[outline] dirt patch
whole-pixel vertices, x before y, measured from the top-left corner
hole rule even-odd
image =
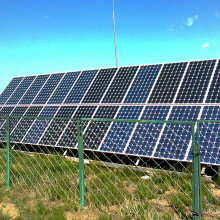
[[[87,210],[85,209],[81,212],[66,212],[66,215],[65,216],[67,219],[68,220],[82,219],[89,220],[98,219],[98,218],[100,215],[94,211],[90,210]]]
[[[0,203],[0,209],[2,209],[2,213],[5,215],[9,215],[12,219],[14,219],[19,216],[19,214],[17,210],[14,205],[15,204],[10,203],[6,203],[2,202],[4,203]]]

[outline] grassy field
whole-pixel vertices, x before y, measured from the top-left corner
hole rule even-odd
[[[5,172],[6,168],[5,161],[5,151],[1,149],[0,156],[0,219],[56,219],[60,220],[65,219],[117,219],[178,219],[183,218],[188,219],[192,219],[192,196],[191,175],[183,172],[181,176],[179,173],[171,173],[164,170],[156,170],[149,174],[148,179],[142,179],[144,173],[140,171],[132,171],[129,169],[121,169],[98,166],[95,163],[85,164],[85,208],[81,208],[79,204],[79,178],[78,163],[58,155],[34,155],[18,152],[11,152],[11,187],[8,191],[5,186]],[[206,212],[214,216],[219,216],[220,204],[219,186],[212,183],[207,180],[203,179],[203,184],[202,192],[204,196],[203,205]]]

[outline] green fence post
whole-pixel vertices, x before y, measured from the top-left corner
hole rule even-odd
[[[198,172],[199,178],[199,186],[200,190],[199,194],[200,200],[199,198],[200,206],[200,211],[201,219],[203,219],[203,215],[202,204],[202,184],[201,180],[202,182],[201,175],[201,168],[200,153],[200,134],[199,121],[197,121],[197,136],[198,152],[199,152],[198,159],[199,173]]]
[[[10,187],[10,119],[8,115],[6,118],[6,186],[8,190]]]
[[[195,143],[195,123],[193,123],[192,126],[192,151],[193,157],[192,161],[193,169],[193,219],[196,220],[197,220],[201,219],[200,196],[201,177],[200,174],[201,171],[200,166],[200,154],[199,145]]]
[[[77,121],[77,130],[78,148],[79,166],[79,178],[80,196],[80,204],[83,208],[85,204],[84,199],[84,153],[83,140],[83,136],[82,121],[83,120],[79,119]]]

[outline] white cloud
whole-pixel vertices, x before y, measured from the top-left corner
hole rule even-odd
[[[188,18],[187,19],[186,25],[190,27],[193,25],[194,21],[198,19],[199,17],[199,15],[195,15],[195,16]]]
[[[208,43],[205,43],[205,45],[204,43],[202,47],[203,49],[209,47],[211,45]]]

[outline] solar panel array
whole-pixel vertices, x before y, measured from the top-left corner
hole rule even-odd
[[[211,119],[220,120],[220,59],[171,63],[101,69],[82,71],[51,74],[13,78],[9,84],[0,96],[0,115],[46,116],[50,117],[97,118],[164,120],[174,120],[195,121],[201,119]],[[178,124],[174,125],[157,124],[153,126],[149,124],[106,122],[100,122],[92,123],[88,121],[85,124],[84,136],[85,148],[105,152],[160,158],[189,161],[193,158],[190,152],[192,139],[188,132],[189,128],[186,124],[184,129],[180,129]],[[75,124],[67,120],[60,121],[37,119],[17,119],[13,121],[11,140],[16,143],[33,144],[51,146],[77,148]],[[200,127],[203,137],[201,141],[201,159],[203,163],[220,164],[220,153],[218,144],[220,141],[210,135],[210,129],[220,132],[219,125],[215,124],[212,128],[204,126]],[[180,137],[171,144],[167,141],[167,137],[172,136],[171,129]],[[4,122],[1,120],[0,139],[4,139]]]

